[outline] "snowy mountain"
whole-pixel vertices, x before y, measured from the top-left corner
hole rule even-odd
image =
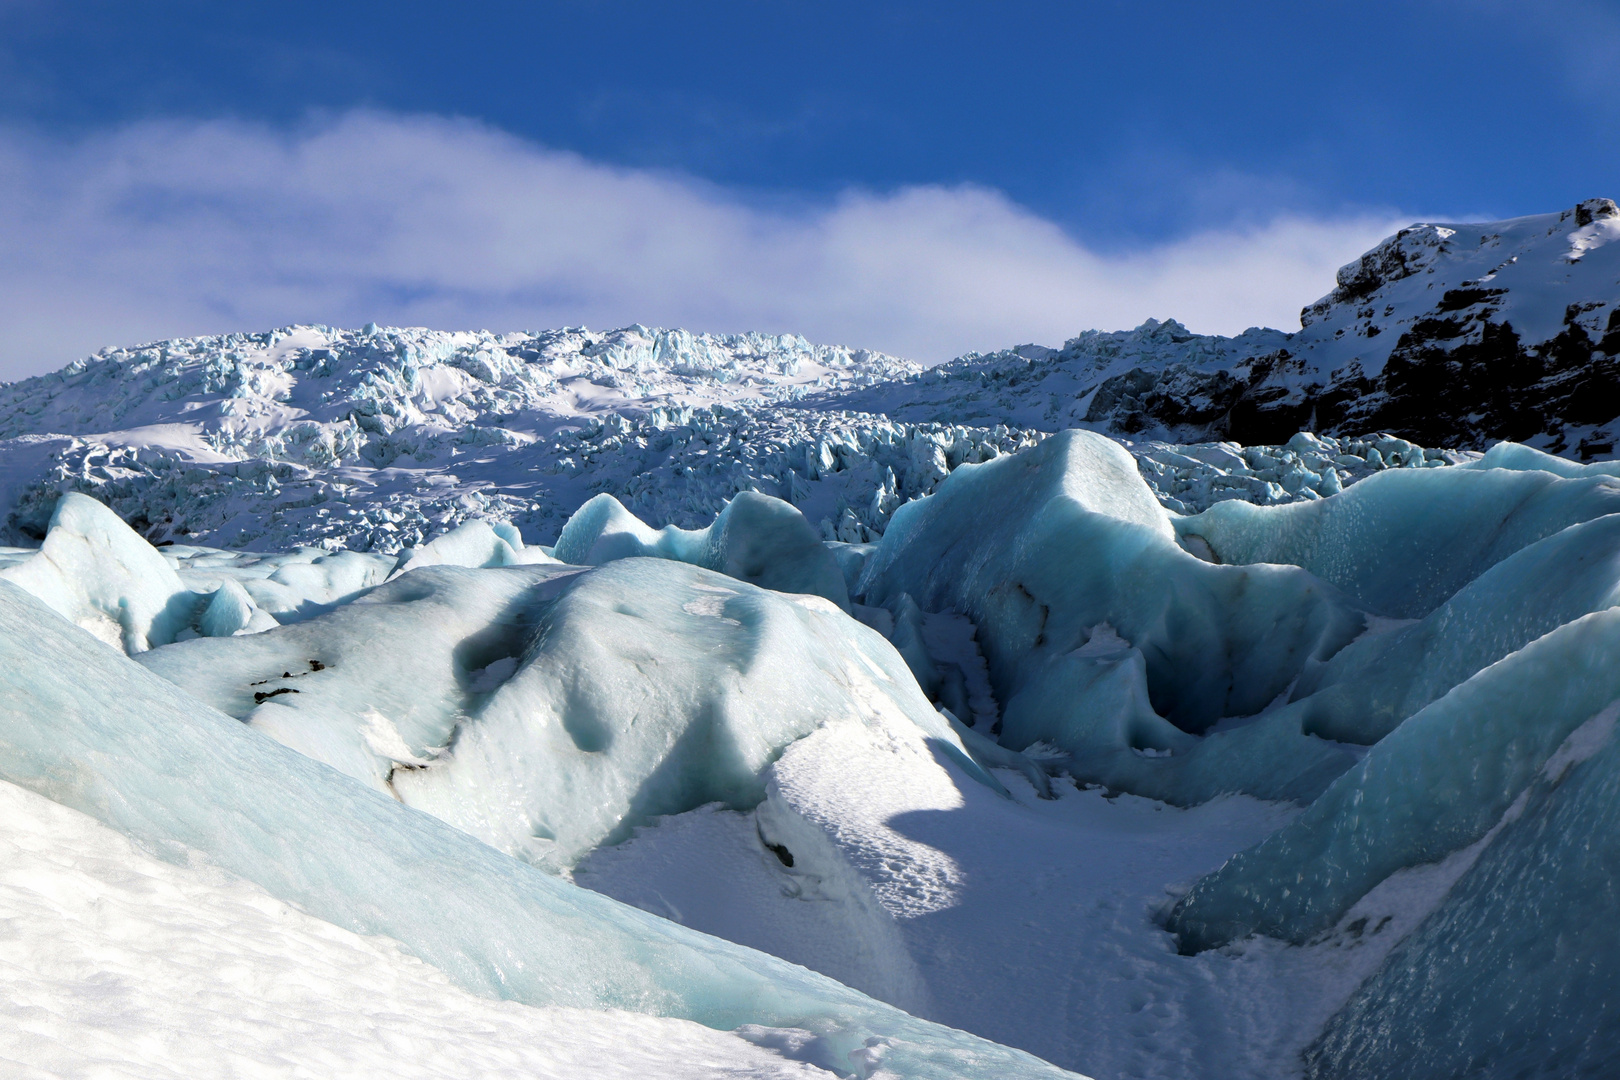
[[[1402,230],[1338,272],[1337,288],[1303,310],[1298,333],[1252,329],[1234,338],[1194,335],[1172,320],[1118,333],[1086,332],[1057,349],[1029,345],[987,356],[968,356],[905,379],[905,391],[883,386],[828,393],[817,399],[845,408],[881,409],[897,419],[1016,423],[1041,428],[1088,426],[1120,435],[1196,443],[1218,437],[1245,443],[1278,443],[1302,429],[1330,435],[1390,432],[1422,445],[1477,450],[1505,438],[1586,460],[1611,458],[1620,410],[1614,389],[1620,352],[1620,245],[1620,211],[1610,199],[1593,199],[1560,213],[1475,224],[1418,224]]]

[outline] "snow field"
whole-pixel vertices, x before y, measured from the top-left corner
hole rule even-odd
[[[19,1078],[281,1078],[374,1077],[574,1080],[578,1077],[767,1080],[834,1075],[696,1023],[629,1012],[528,1006],[471,995],[388,939],[356,935],[308,915],[191,854],[190,865],[156,859],[104,824],[9,783],[0,783],[0,961],[6,989],[0,997],[0,1070]]]

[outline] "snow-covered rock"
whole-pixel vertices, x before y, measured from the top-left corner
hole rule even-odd
[[[1483,450],[1493,440],[1512,439],[1584,460],[1613,457],[1620,399],[1616,394],[1620,337],[1620,211],[1609,199],[1592,199],[1559,213],[1482,223],[1414,224],[1339,270],[1336,289],[1303,310],[1298,332],[1252,329],[1232,338],[1192,334],[1173,320],[1148,322],[1130,332],[1080,334],[1058,349],[1029,345],[984,356],[972,355],[903,379],[903,384],[828,393],[817,399],[832,407],[884,411],[899,420],[1015,424],[1040,428],[1091,426],[1118,435],[1194,443],[1217,437],[1247,443],[1282,443],[1301,430],[1356,437],[1386,431],[1425,446]]]

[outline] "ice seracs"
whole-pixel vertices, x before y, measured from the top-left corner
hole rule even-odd
[[[868,351],[812,345],[793,335],[700,335],[634,326],[602,334],[576,329],[523,334],[449,333],[417,329],[340,330],[306,326],[109,350],[50,375],[0,388],[0,453],[8,474],[6,530],[15,536],[43,536],[55,487],[86,486],[156,539],[207,538],[216,545],[245,546],[272,534],[281,548],[291,527],[297,540],[394,551],[473,517],[529,517],[558,524],[579,505],[591,476],[573,482],[589,444],[569,452],[557,440],[575,431],[608,436],[645,417],[659,430],[681,426],[694,413],[734,407],[758,408],[793,400],[812,388],[864,385],[915,369],[916,365]]]
[[[1305,806],[1252,848],[1207,854],[1180,899],[1108,929],[1126,956],[1143,940],[1212,959],[1135,961],[1181,993],[1212,977],[1258,995],[1322,964],[1303,1026],[1264,1029],[1297,1050],[1322,1031],[1315,1068],[1383,1044],[1348,1018],[1398,1013],[1411,986],[1386,968],[1359,997],[1326,951],[1229,971],[1219,951],[1261,934],[1319,950],[1350,949],[1370,934],[1357,980],[1447,924],[1444,949],[1492,966],[1510,962],[1485,933],[1498,894],[1473,888],[1511,843],[1520,861],[1563,805],[1562,785],[1605,760],[1617,574],[1612,553],[1620,485],[1602,466],[1541,468],[1534,452],[1505,448],[1491,461],[1388,469],[1326,499],[1271,506],[1224,502],[1195,517],[1165,511],[1128,451],[1099,434],[1076,430],[947,474],[928,497],[900,506],[876,543],[822,542],[793,506],[757,493],[740,498],[705,531],[653,530],[606,496],[581,509],[549,554],[494,526],[471,526],[398,558],[347,553],[290,558],[185,548],[166,558],[87,498],[66,502],[43,548],[6,571],[13,577],[98,522],[108,539],[74,571],[91,582],[120,580],[108,567],[141,565],[189,611],[237,610],[286,590],[268,631],[103,644],[62,619],[48,656],[70,655],[79,696],[134,678],[121,651],[164,679],[124,698],[207,717],[238,754],[265,755],[271,739],[321,763],[346,808],[405,803],[494,846],[481,849],[627,898],[666,919],[740,938],[910,1010],[967,1024],[1089,1071],[1133,1057],[1104,1038],[1055,1043],[1009,1014],[967,1012],[973,993],[917,934],[936,924],[964,937],[945,952],[966,955],[985,926],[946,913],[978,909],[982,875],[1036,874],[985,855],[986,833],[1043,835],[1031,808],[1081,797],[1072,778],[1195,808],[1243,793]],[[45,784],[81,752],[71,738],[13,735],[20,784]],[[88,716],[36,656],[13,677],[27,715]],[[334,898],[278,868],[264,884],[347,926],[350,892]],[[471,941],[435,945],[403,911],[380,929],[453,972]],[[1426,1012],[1470,1037],[1468,985],[1453,979],[1449,1004],[1425,1001]],[[143,835],[151,790],[119,796],[116,826]],[[735,877],[736,889],[703,890],[684,879],[712,863]],[[1573,910],[1558,875],[1546,876],[1545,910]],[[358,588],[326,559],[355,559],[374,583]],[[248,873],[233,840],[208,833],[235,872]],[[1416,893],[1392,884],[1413,873],[1439,883]],[[1555,1026],[1583,1012],[1523,1011]],[[120,750],[120,786],[143,776]],[[756,1023],[802,1027],[775,1012]],[[1536,973],[1556,978],[1556,953]]]

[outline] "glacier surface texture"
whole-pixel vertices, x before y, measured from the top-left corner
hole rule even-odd
[[[1299,330],[1201,338],[1171,322],[924,366],[773,334],[715,336],[640,327],[496,334],[308,326],[116,348],[0,395],[0,961],[0,1060],[25,1075],[355,1075],[381,1059],[405,1076],[1404,1078],[1613,1075],[1620,1045],[1620,466],[1612,452],[1620,211],[1598,199],[1563,213],[1480,225],[1414,225],[1349,266]]]

